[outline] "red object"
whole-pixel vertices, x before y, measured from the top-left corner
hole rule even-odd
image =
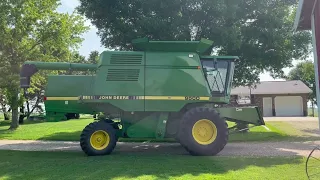
[[[47,99],[47,97],[45,95],[43,99],[45,102]]]

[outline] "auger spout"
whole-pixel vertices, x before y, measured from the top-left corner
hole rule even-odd
[[[75,63],[57,62],[48,62],[30,61],[26,61],[23,65],[21,69],[20,76],[20,87],[23,88],[29,88],[30,86],[30,80],[31,76],[35,74],[39,70],[43,69],[44,70],[65,70],[84,71],[92,71],[96,70],[97,66],[98,65],[92,64]]]

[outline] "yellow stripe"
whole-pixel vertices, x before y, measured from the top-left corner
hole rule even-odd
[[[148,100],[185,100],[185,97],[183,96],[145,96],[145,98],[143,99]]]
[[[187,99],[186,98],[186,96],[145,96],[145,100],[205,100],[210,100],[210,97],[201,97],[191,96],[187,96]]]
[[[79,98],[77,97],[47,97],[47,100],[79,100]]]
[[[200,100],[210,100],[210,97],[200,97]]]
[[[132,100],[168,100],[191,100],[189,101],[196,100],[206,101],[210,100],[210,97],[189,96],[135,96],[135,99]],[[79,97],[47,97],[47,100],[79,100]],[[83,99],[86,100],[94,100],[93,97],[89,96],[83,96]],[[104,100],[130,100],[127,98],[119,98],[117,99],[101,99]],[[125,96],[120,96],[123,97]]]

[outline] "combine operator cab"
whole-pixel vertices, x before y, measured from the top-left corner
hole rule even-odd
[[[212,97],[229,97],[230,95],[230,91],[232,84],[235,62],[238,58],[239,57],[221,57],[217,58],[212,56],[210,57],[201,57],[201,62],[204,73],[204,75],[206,79],[211,92]]]

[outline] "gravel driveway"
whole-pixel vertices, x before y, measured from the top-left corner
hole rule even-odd
[[[224,149],[224,150],[219,153],[218,156],[307,156],[315,146],[320,146],[320,141],[313,141],[311,142],[259,142],[255,143],[251,142],[231,143],[228,143]],[[10,150],[33,151],[81,151],[80,147],[78,142],[47,141],[31,141],[9,140],[0,140],[0,150]],[[183,155],[188,154],[179,144],[175,143],[129,143],[119,142],[116,147],[113,153],[122,154],[136,153],[137,154],[153,154],[151,153],[160,154],[172,154]],[[313,156],[320,157],[320,151],[317,151]]]
[[[294,122],[298,121],[303,122],[311,122],[309,121],[315,122],[319,122],[318,117],[263,117],[263,118],[266,122],[270,121],[269,122],[275,121],[288,122]]]

